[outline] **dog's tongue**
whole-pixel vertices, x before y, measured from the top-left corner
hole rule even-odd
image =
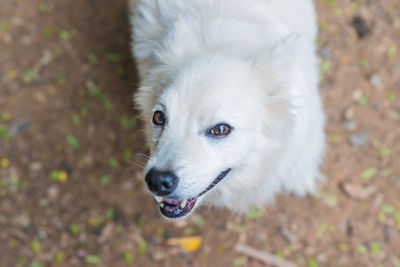
[[[163,215],[170,218],[178,218],[183,216],[189,213],[195,205],[197,198],[193,198],[185,200],[177,200],[162,198],[162,203],[160,203],[160,210]]]

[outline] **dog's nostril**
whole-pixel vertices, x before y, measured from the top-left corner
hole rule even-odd
[[[162,188],[167,190],[172,187],[173,187],[173,182],[168,176],[168,179],[163,181],[161,181],[161,186]]]
[[[178,178],[177,177],[173,172],[167,171],[162,172],[152,168],[147,174],[145,178],[145,180],[150,190],[151,191],[156,194],[162,196],[170,194],[176,187],[178,182]]]

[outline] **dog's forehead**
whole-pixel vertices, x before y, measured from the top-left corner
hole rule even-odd
[[[163,95],[163,100],[169,119],[172,123],[178,121],[186,123],[188,125],[189,121],[198,123],[200,122],[209,123],[227,120],[229,120],[233,109],[237,109],[238,101],[232,97],[231,91],[226,91],[221,88],[217,89],[210,87],[202,86],[198,88],[172,88],[166,91],[165,95]]]
[[[212,70],[200,66],[196,69],[192,68],[183,72],[165,89],[161,96],[161,101],[168,111],[172,113],[176,112],[185,113],[188,115],[195,115],[198,113],[203,113],[206,109],[209,113],[216,112],[223,112],[229,109],[234,108],[242,107],[247,104],[244,102],[251,99],[251,94],[257,94],[256,90],[257,86],[250,72],[245,70],[243,66],[226,66],[224,65]]]

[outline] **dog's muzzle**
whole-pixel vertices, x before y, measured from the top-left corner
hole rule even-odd
[[[205,194],[213,188],[226,177],[231,170],[231,167],[222,172],[214,179],[210,185],[199,194],[195,197],[187,199],[180,200],[174,199],[169,199],[161,196],[165,195],[155,193],[154,197],[160,205],[160,210],[163,215],[169,218],[179,218],[184,216],[190,213],[193,209],[196,203],[197,199],[201,196]],[[171,182],[171,188],[177,188],[175,183],[172,187],[173,182]],[[149,181],[147,181],[148,173],[146,176],[146,181],[150,189]],[[166,186],[161,184],[160,188],[164,188]],[[176,183],[178,179],[175,177]],[[154,192],[151,188],[150,191]],[[169,188],[169,182],[167,186]],[[165,190],[169,192],[169,189]]]

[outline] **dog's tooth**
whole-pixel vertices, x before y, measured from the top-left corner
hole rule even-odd
[[[154,196],[154,197],[158,203],[162,203],[163,202],[163,198],[159,196]]]
[[[162,201],[160,204],[161,209],[162,208],[164,207],[164,203]]]
[[[187,200],[185,199],[186,200],[182,200],[179,205],[181,209],[185,208],[186,204],[187,204]]]

